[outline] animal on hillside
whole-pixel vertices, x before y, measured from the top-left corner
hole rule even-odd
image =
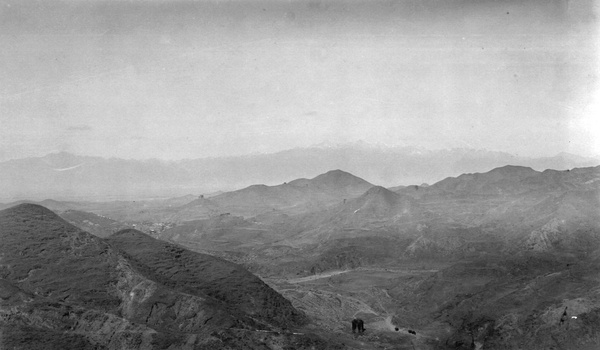
[[[353,319],[352,322],[352,332],[355,333],[357,329],[359,333],[363,333],[365,329],[364,326],[364,321],[361,319]]]
[[[415,335],[416,335],[416,332],[414,330],[410,330],[409,328],[408,333]]]

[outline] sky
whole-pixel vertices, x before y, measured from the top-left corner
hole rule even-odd
[[[267,153],[324,143],[342,144],[359,141],[392,146],[411,146],[429,149],[468,148],[502,151],[522,156],[551,156],[562,151],[587,156],[600,156],[600,9],[594,0],[346,0],[270,1],[62,0],[0,0],[0,161],[64,151],[102,157],[180,159]]]

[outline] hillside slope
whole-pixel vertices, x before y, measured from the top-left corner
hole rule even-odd
[[[123,229],[127,228],[127,225],[104,216],[78,210],[68,210],[61,213],[59,216],[71,224],[80,228],[99,237],[107,237],[114,233]]]
[[[134,268],[148,278],[158,282],[179,292],[204,297],[208,296],[223,303],[226,308],[232,310],[241,310],[269,328],[276,326],[285,328],[301,325],[307,321],[305,316],[293,308],[289,302],[255,276],[237,265],[209,255],[196,253],[175,245],[152,238],[136,230],[129,229],[115,233],[106,240],[126,256]]]
[[[0,349],[160,349],[171,348],[186,349],[265,348],[294,347],[325,348],[330,346],[319,338],[280,332],[286,329],[301,326],[307,322],[306,317],[292,307],[290,303],[256,277],[236,265],[210,256],[190,252],[182,248],[155,240],[135,230],[121,231],[107,240],[100,239],[69,224],[47,209],[37,205],[23,204],[0,212]]]
[[[398,324],[422,327],[436,322],[439,338],[444,339],[445,349],[521,349],[542,350],[551,349],[588,350],[597,349],[600,342],[600,280],[597,275],[600,268],[597,251],[594,255],[553,254],[534,252],[523,252],[508,258],[497,259],[487,258],[460,262],[438,272],[417,285],[410,298],[404,301],[405,313],[396,319]],[[402,298],[407,294],[403,285],[389,291],[392,296]],[[561,317],[566,311],[566,318]]]

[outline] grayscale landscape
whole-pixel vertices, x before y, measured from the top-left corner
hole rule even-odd
[[[0,350],[238,350],[346,349],[451,350],[595,350],[600,349],[600,119],[599,6],[591,0],[548,1],[404,0],[345,1],[73,0],[58,1],[0,0],[0,333]]]

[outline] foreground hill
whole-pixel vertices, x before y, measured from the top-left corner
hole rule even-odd
[[[138,231],[129,229],[117,233],[109,237],[108,241],[128,258],[133,267],[145,276],[180,292],[195,295],[207,295],[223,303],[226,308],[232,310],[240,310],[251,316],[259,322],[258,327],[272,327],[273,325],[286,328],[300,325],[306,322],[305,316],[293,308],[289,302],[252,274],[237,265],[209,255],[199,254],[150,237]]]
[[[174,245],[157,241],[135,230],[122,231],[104,240],[73,227],[43,206],[24,204],[0,211],[0,324],[0,349],[131,349],[277,348],[284,346],[295,348],[329,347],[319,338],[280,332],[287,329],[301,326],[307,322],[306,316],[293,308],[289,302],[257,278],[237,265],[209,256],[191,252]]]

